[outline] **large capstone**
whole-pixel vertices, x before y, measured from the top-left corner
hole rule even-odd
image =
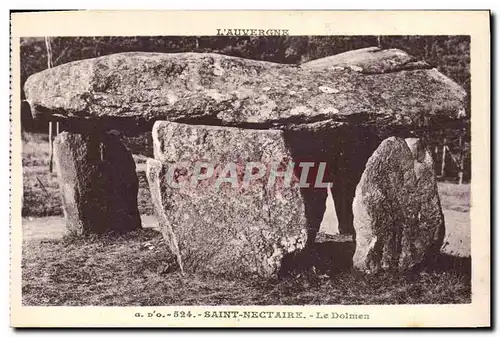
[[[270,276],[279,274],[283,260],[287,255],[307,248],[309,242],[313,241],[326,206],[324,198],[318,205],[308,205],[299,188],[295,187],[300,178],[300,173],[293,169],[293,158],[286,145],[282,130],[258,130],[211,126],[198,126],[167,122],[156,122],[153,131],[153,139],[155,158],[147,162],[147,175],[155,208],[163,234],[172,251],[178,255],[184,270],[201,271],[222,274],[251,274]]]
[[[127,232],[141,227],[141,221],[137,204],[138,182],[134,161],[130,153],[115,136],[108,134],[100,134],[86,135],[66,132],[62,132],[55,139],[54,145],[56,169],[58,174],[64,212],[67,228],[71,233],[79,234],[90,233],[102,233],[106,231]]]
[[[121,53],[67,63],[32,75],[27,80],[24,87],[26,100],[30,103],[34,117],[61,118],[94,122],[104,127],[133,131],[141,127],[147,129],[156,120],[162,120],[201,124],[267,128],[288,128],[294,125],[314,123],[322,121],[344,122],[354,125],[372,126],[376,131],[380,128],[401,127],[412,128],[439,124],[462,117],[464,112],[465,92],[458,84],[423,62],[418,62],[401,50],[386,50],[370,49],[350,52],[306,63],[300,66],[274,63],[208,53]]]
[[[405,139],[394,137],[384,140],[369,159],[357,187],[353,204],[354,224],[356,235],[356,249],[353,260],[354,266],[368,272],[376,272],[380,270],[410,270],[419,266],[438,254],[444,238],[444,219],[439,199],[432,157],[420,140],[415,138]]]

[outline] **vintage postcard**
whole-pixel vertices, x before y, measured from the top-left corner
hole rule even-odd
[[[11,325],[15,327],[490,327],[490,11],[69,11],[11,13],[11,182]]]

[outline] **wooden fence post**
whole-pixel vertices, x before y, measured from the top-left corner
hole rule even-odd
[[[460,151],[460,157],[459,174],[458,172],[459,180],[459,181],[460,186],[463,182],[464,161],[465,154],[463,150],[462,141],[462,137],[461,135],[459,139]]]
[[[441,172],[441,177],[444,177],[445,170],[446,152],[446,148],[447,148],[446,144],[447,142],[445,137],[443,140],[443,150],[442,155]]]
[[[49,121],[49,144],[50,150],[49,148],[50,155],[49,172],[52,173],[53,171],[53,146],[52,135],[53,133],[52,126],[53,128],[52,121]],[[52,59],[51,38],[47,36],[45,38],[45,43],[47,55],[47,65],[48,69],[52,68],[53,64]],[[59,126],[57,121],[56,131],[58,135],[59,132]]]
[[[49,121],[49,151],[50,155],[49,156],[50,160],[49,165],[49,172],[52,173],[53,171],[53,149],[52,132],[53,134],[52,125],[53,127],[52,121]]]

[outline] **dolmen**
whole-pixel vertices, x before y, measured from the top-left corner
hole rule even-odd
[[[141,227],[137,204],[137,179],[133,157],[115,134],[136,135],[151,131],[154,156],[147,160],[146,174],[159,227],[168,246],[184,272],[203,272],[227,275],[253,275],[273,277],[299,264],[309,264],[308,252],[320,252],[336,263],[348,256],[348,265],[368,273],[390,270],[405,271],[420,267],[440,251],[445,230],[432,161],[422,131],[442,128],[465,117],[466,93],[459,85],[429,65],[397,49],[382,50],[374,47],[352,51],[297,65],[280,64],[207,53],[121,53],[64,64],[30,76],[23,87],[34,118],[64,122],[65,128],[55,139],[55,158],[68,230],[79,232],[128,231]],[[338,236],[352,243],[348,254],[342,254],[326,248],[318,249],[317,235],[323,217],[328,188],[332,194],[338,219]]]

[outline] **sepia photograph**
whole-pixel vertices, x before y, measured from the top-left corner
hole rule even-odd
[[[221,25],[212,35],[79,35],[20,36],[18,42],[18,102],[19,139],[22,176],[20,183],[20,305],[24,307],[135,307],[134,318],[189,319],[279,319],[285,321],[322,318],[347,324],[373,318],[364,306],[471,305],[474,264],[480,262],[472,252],[471,201],[473,134],[470,123],[475,112],[471,100],[471,36],[466,34],[296,35],[283,28],[226,28]],[[333,306],[342,306],[319,313],[296,311],[293,306]],[[212,309],[192,311],[195,306],[208,306]]]

